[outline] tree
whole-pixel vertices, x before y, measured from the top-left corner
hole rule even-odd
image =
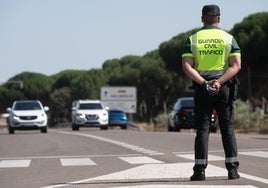
[[[18,98],[13,98],[12,100],[24,99],[39,100],[43,102],[44,103],[48,103],[49,94],[51,91],[51,87],[54,82],[54,79],[45,75],[38,73],[27,72],[23,72],[23,73],[17,75],[10,79],[8,80],[19,80],[23,81],[23,88],[19,89],[15,89],[23,93],[23,97]],[[5,87],[12,89],[10,90],[14,89],[14,85],[9,85],[9,84]]]
[[[50,126],[54,126],[58,123],[62,122],[66,122],[71,121],[71,111],[72,103],[71,99],[70,90],[68,87],[63,87],[59,89],[55,89],[49,96],[49,105],[50,109],[49,114],[49,122]]]
[[[268,55],[267,51],[268,45],[268,37],[267,33],[268,29],[268,12],[252,14],[247,17],[240,23],[236,24],[230,32],[235,36],[241,48],[242,56],[242,69],[240,74],[241,86],[241,90],[240,95],[244,100],[249,97],[247,93],[252,93],[253,97],[257,97],[268,96],[268,83],[267,79],[268,65]],[[253,84],[248,85],[249,81]],[[256,92],[250,92],[254,90]]]
[[[161,43],[159,49],[159,53],[165,64],[167,69],[170,71],[173,71],[178,72],[179,76],[183,74],[181,66],[181,48],[183,45],[187,37],[197,31],[199,29],[194,29],[184,33],[180,34],[172,38],[171,40]]]
[[[84,70],[66,70],[64,71],[63,71],[57,74],[52,76],[56,81],[55,82],[53,85],[52,89],[55,90],[53,89],[58,89],[62,87],[69,87],[71,86],[71,82],[74,78],[75,79],[85,72]]]
[[[100,88],[105,85],[106,85],[107,79],[104,75],[104,73],[102,70],[92,69],[92,70],[84,72],[74,79],[72,80],[70,85],[72,98],[73,100],[82,99],[99,99],[100,95]]]

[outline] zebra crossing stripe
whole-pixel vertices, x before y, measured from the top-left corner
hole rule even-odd
[[[239,152],[239,154],[251,156],[257,157],[268,158],[268,152],[262,151],[252,151],[248,152]]]
[[[96,163],[89,158],[63,158],[65,159],[60,159],[62,166],[85,166],[96,165]]]
[[[0,163],[0,168],[8,168],[23,167],[29,167],[31,160],[1,160]]]
[[[208,160],[211,161],[224,161],[225,159],[226,158],[214,155],[208,155]],[[183,154],[179,155],[175,155],[182,158],[191,159],[189,160],[194,160],[194,154]]]
[[[154,164],[165,163],[163,162],[158,160],[145,156],[142,156],[138,157],[119,157],[120,159],[129,163],[130,164]]]

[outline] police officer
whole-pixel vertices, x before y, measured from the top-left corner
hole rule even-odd
[[[228,179],[239,179],[238,168],[239,164],[238,157],[237,145],[234,131],[233,120],[234,113],[233,104],[237,87],[237,83],[236,74],[241,70],[241,64],[240,49],[236,41],[233,36],[222,30],[218,27],[220,20],[220,8],[216,5],[205,5],[202,10],[202,15],[201,19],[203,23],[203,27],[199,31],[188,37],[182,50],[182,66],[183,70],[188,77],[193,80],[195,93],[194,99],[195,103],[195,115],[197,131],[196,130],[195,145],[195,164],[193,168],[194,172],[190,179],[192,181],[198,181],[205,180],[205,172],[208,162],[208,149],[209,123],[211,116],[212,109],[215,108],[218,116],[220,131],[222,135],[222,140],[225,153],[225,165],[228,172]]]

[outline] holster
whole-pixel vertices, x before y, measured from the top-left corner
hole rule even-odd
[[[240,82],[238,78],[237,77],[236,75],[235,77],[234,77],[227,82],[229,83],[227,83],[230,89],[229,100],[231,101],[235,101],[237,99],[238,93],[238,89],[240,85]]]

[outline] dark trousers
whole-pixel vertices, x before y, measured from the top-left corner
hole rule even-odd
[[[236,139],[234,131],[234,127],[233,123],[234,117],[233,101],[230,97],[230,85],[224,84],[218,94],[214,96],[209,95],[207,91],[202,86],[196,85],[195,88],[195,98],[194,96],[195,104],[195,113],[196,125],[197,129],[195,141],[195,162],[194,171],[198,171],[203,170],[207,167],[208,161],[208,151],[209,133],[209,129],[212,110],[216,108],[222,140],[223,146],[225,153],[225,164],[228,171],[229,171],[235,168],[237,169],[239,165]]]

